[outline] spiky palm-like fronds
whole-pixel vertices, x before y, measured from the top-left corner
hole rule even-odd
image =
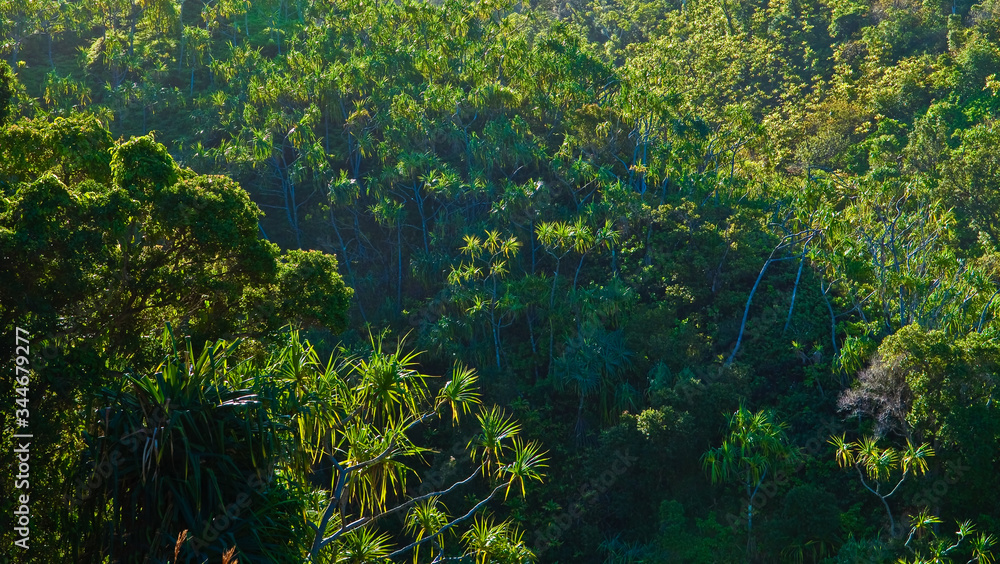
[[[431,394],[427,382],[430,377],[417,371],[417,353],[405,351],[400,340],[394,348],[385,345],[384,335],[371,338],[371,352],[352,357],[336,356],[323,366],[307,344],[290,343],[289,349],[276,354],[272,375],[289,397],[285,398],[286,433],[296,434],[300,444],[309,444],[315,458],[322,454],[335,467],[327,499],[321,502],[309,555],[314,562],[327,558],[347,562],[365,552],[362,547],[379,545],[374,527],[383,517],[406,510],[406,531],[417,537],[415,541],[391,553],[393,558],[413,551],[416,559],[421,545],[433,542],[438,551],[443,534],[475,515],[494,497],[516,485],[523,495],[526,481],[541,480],[545,459],[539,445],[518,440],[521,426],[499,408],[483,408],[475,415],[481,431],[468,444],[475,467],[469,476],[434,495],[414,498],[406,496],[408,481],[419,474],[416,465],[429,450],[415,443],[413,429],[433,418],[449,415],[455,425],[480,402],[475,371],[457,363],[436,395]],[[437,496],[468,483],[482,474],[494,481],[493,491],[463,515],[450,520]]]
[[[546,467],[547,459],[539,444],[532,442],[525,442],[516,436],[512,442],[512,460],[507,464],[501,467],[499,473],[509,477],[509,481],[505,497],[514,483],[519,484],[522,495],[525,495],[525,481],[542,481],[541,469]]]
[[[372,353],[366,358],[360,358],[352,365],[354,378],[358,380],[354,390],[360,404],[365,406],[368,418],[379,423],[396,420],[418,417],[424,412],[424,404],[428,396],[426,381],[429,377],[416,371],[417,364],[415,360],[419,353],[402,350],[404,339],[398,341],[395,350],[390,351],[385,346],[383,336],[371,336]]]
[[[924,475],[928,469],[928,459],[934,456],[934,450],[926,443],[915,446],[908,440],[905,448],[899,449],[892,447],[881,448],[878,443],[878,439],[874,437],[865,437],[850,443],[842,435],[833,437],[829,441],[835,448],[835,457],[840,467],[855,467],[863,486],[880,499],[888,515],[892,534],[897,534],[895,520],[887,500],[896,493],[909,475]],[[900,476],[894,486],[890,487],[894,475]]]
[[[364,422],[354,423],[346,427],[340,435],[346,456],[342,467],[357,469],[347,479],[347,499],[357,499],[364,512],[384,511],[389,499],[405,491],[408,478],[416,474],[415,470],[401,460],[410,457],[419,456],[429,450],[415,445],[405,432],[406,422],[401,421],[388,428],[379,430]]]
[[[520,425],[504,413],[502,409],[495,406],[487,410],[481,410],[477,415],[481,431],[469,443],[471,456],[482,463],[488,474],[502,466],[501,459],[504,453],[511,446],[504,442],[519,435],[521,429]]]
[[[996,541],[992,534],[981,533],[973,537],[967,547],[963,547],[965,539],[975,534],[975,525],[970,521],[958,522],[957,538],[953,541],[938,534],[933,528],[943,521],[931,513],[929,509],[925,508],[911,518],[911,529],[904,546],[916,556],[913,560],[899,559],[898,564],[948,564],[954,562],[951,555],[961,548],[967,554],[971,553],[971,558],[966,562],[980,564],[992,564],[995,560],[991,550]],[[919,537],[926,537],[923,541],[916,543],[912,542]],[[965,561],[964,557],[958,561]]]
[[[368,564],[384,560],[391,550],[391,536],[387,533],[378,534],[375,530],[366,527],[354,531],[344,536],[337,547],[335,564]]]
[[[404,527],[405,531],[415,536],[418,542],[427,536],[437,535],[448,523],[447,508],[440,501],[439,496],[433,496],[414,505],[407,514]],[[418,562],[420,546],[418,544],[414,549],[414,563]],[[436,545],[442,545],[440,538]]]
[[[437,405],[450,407],[453,423],[457,425],[460,421],[460,414],[465,414],[469,412],[472,406],[481,403],[477,389],[478,376],[474,370],[457,363],[452,369],[451,377],[438,393]]]
[[[274,402],[255,388],[259,374],[249,363],[235,361],[239,343],[222,341],[207,345],[199,355],[188,340],[180,350],[169,332],[165,338],[172,352],[153,374],[127,374],[117,388],[106,388],[98,395],[103,405],[95,436],[88,437],[89,451],[84,463],[96,465],[110,463],[111,474],[101,487],[87,492],[84,502],[111,508],[106,526],[96,535],[110,535],[105,544],[114,547],[113,557],[128,562],[154,554],[164,559],[183,558],[193,550],[221,557],[224,549],[238,545],[240,560],[294,561],[300,551],[294,524],[297,502],[283,488],[267,486],[260,476],[270,476],[281,452],[279,428],[265,406]],[[175,538],[167,531],[188,531]],[[93,467],[84,467],[84,473],[94,472]],[[219,515],[226,516],[220,529]],[[204,531],[213,531],[206,539]]]
[[[729,417],[729,434],[720,446],[709,450],[702,457],[703,466],[709,472],[712,483],[736,481],[751,485],[758,483],[769,468],[794,458],[796,452],[788,444],[786,432],[787,425],[776,420],[774,414],[768,411],[752,412],[742,406]]]
[[[507,564],[516,564],[530,560],[534,555],[523,543],[523,533],[517,531],[510,521],[496,523],[491,516],[477,517],[469,529],[462,537],[469,555],[474,555],[476,564],[485,564],[493,562]]]
[[[765,410],[753,412],[742,405],[728,418],[728,433],[721,446],[706,451],[702,458],[703,467],[709,474],[712,482],[737,482],[745,488],[748,499],[747,510],[747,553],[753,552],[753,503],[762,482],[768,472],[796,458],[798,451],[788,443],[785,424],[777,420],[773,412]]]

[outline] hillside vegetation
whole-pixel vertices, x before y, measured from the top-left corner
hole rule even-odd
[[[470,562],[481,563],[992,562],[1000,529],[1000,298],[1000,2],[889,0],[395,0],[0,0],[0,121],[0,318],[4,335],[32,334],[30,386],[18,378],[14,337],[4,339],[2,395],[30,404],[32,547],[18,550],[13,524],[0,530],[7,562]],[[15,467],[15,407],[3,409],[3,473]],[[3,496],[3,515],[12,515],[18,501]]]

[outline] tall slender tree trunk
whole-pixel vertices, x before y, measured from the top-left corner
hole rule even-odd
[[[793,310],[797,293],[798,286],[801,278],[808,242],[803,249],[802,255],[800,259],[800,263],[793,288],[790,305],[785,324],[782,332],[783,334],[787,331],[791,321],[792,320]]]
[[[282,191],[286,212],[286,217],[294,234],[296,243],[296,248],[301,249],[301,240],[300,231],[298,227],[297,207],[294,184],[288,174],[288,164],[285,160],[283,152],[285,147],[282,146],[280,160],[277,155],[273,157],[274,162],[282,187]]]
[[[402,271],[402,244],[401,240],[402,222],[402,218],[397,218],[397,299],[397,309],[401,311],[402,310],[401,303]]]
[[[536,237],[535,239],[534,217],[532,217],[530,221],[530,232],[529,239],[531,250],[531,274],[534,274],[536,269]]]
[[[416,201],[421,223],[421,231],[423,239],[424,251],[429,254],[429,249],[427,224],[427,220],[424,209],[424,202],[426,198],[421,196],[420,191],[420,181],[414,183],[413,188],[415,201]]]
[[[537,358],[537,341],[535,336],[533,324],[534,324],[534,315],[529,309],[529,312],[526,316],[526,320],[529,333],[529,337],[532,353],[532,364],[534,368],[535,382],[537,383],[539,379],[538,363],[534,360]]]
[[[549,309],[550,338],[549,349],[549,372],[551,373],[554,360],[554,322],[553,318],[554,314],[554,295],[558,278],[560,264],[561,260],[557,260],[557,264],[554,274],[552,287],[550,292]]]
[[[340,246],[342,259],[350,280],[352,288],[357,289],[356,278],[351,263],[346,245],[336,220],[332,206],[329,213],[330,222],[333,227]],[[363,305],[360,299],[356,301],[363,320],[367,324],[367,319]]]
[[[131,58],[134,54],[134,42],[138,17],[137,11],[138,7],[134,1],[130,3],[129,20],[129,57]]]
[[[572,292],[575,292],[578,280],[579,275],[586,256],[589,250],[583,253],[582,253],[577,267],[575,273],[571,289]]]
[[[501,369],[499,326],[496,316],[497,290],[497,283],[496,276],[493,274],[492,287],[491,305],[490,309],[491,325],[497,368]]]

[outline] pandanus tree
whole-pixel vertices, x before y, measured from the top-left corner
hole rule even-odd
[[[612,418],[613,407],[624,409],[635,406],[634,397],[638,393],[622,378],[632,366],[631,359],[632,353],[627,349],[622,330],[607,331],[593,320],[588,320],[575,337],[569,340],[562,354],[554,360],[553,372],[561,384],[567,384],[573,388],[579,399],[575,432],[578,438],[583,434],[583,415],[585,399],[595,394],[599,394],[601,414],[606,421]]]
[[[79,469],[72,504],[81,508],[82,540],[74,548],[74,562],[97,561],[104,555],[122,562],[141,562],[151,557],[160,561],[177,556],[220,559],[225,551],[237,545],[242,561],[298,562],[295,546],[300,518],[290,489],[273,479],[273,470],[282,452],[279,436],[280,422],[268,411],[267,398],[256,391],[265,375],[237,357],[238,343],[216,342],[197,355],[189,339],[180,350],[168,332],[167,343],[172,350],[154,373],[135,373],[100,392],[98,419],[87,439],[87,448]]]
[[[36,33],[47,33],[47,24],[52,18],[52,12],[59,9],[51,0],[29,2],[5,0],[0,3],[0,51],[5,55],[9,55],[11,66],[18,67],[21,50],[26,40]]]
[[[976,534],[976,525],[969,520],[958,523],[957,538],[952,540],[934,530],[943,520],[931,514],[926,508],[911,518],[911,528],[904,545],[914,557],[899,559],[899,564],[951,564],[958,556],[958,562],[966,562],[970,564],[991,564],[995,561],[992,551],[997,539],[993,534],[982,532]],[[958,554],[972,555],[968,560]]]
[[[476,417],[480,431],[467,446],[472,461],[466,477],[427,494],[409,495],[407,484],[420,477],[418,463],[429,451],[412,438],[418,430],[445,415],[456,425],[481,402],[476,387],[476,372],[457,364],[435,393],[430,386],[431,377],[416,371],[416,354],[405,351],[399,341],[393,349],[380,337],[373,338],[368,356],[334,358],[322,364],[310,345],[298,343],[294,334],[290,344],[295,352],[280,357],[269,372],[285,375],[283,400],[274,406],[289,419],[289,432],[298,452],[307,453],[311,465],[323,461],[334,467],[328,489],[312,527],[314,535],[307,552],[313,562],[351,550],[364,538],[372,551],[393,558],[429,545],[440,552],[443,535],[479,513],[491,499],[514,492],[525,496],[527,482],[541,480],[546,459],[538,444],[519,439],[520,426],[498,408],[480,409]],[[478,478],[486,481],[490,489],[464,515],[450,516],[438,500],[469,485]],[[417,538],[404,541],[374,532],[389,516],[410,516],[407,530]]]
[[[587,225],[583,217],[579,217],[572,223],[560,221],[548,222],[541,222],[536,229],[536,235],[543,248],[555,261],[549,297],[549,309],[550,337],[549,341],[550,369],[553,365],[557,313],[555,297],[559,281],[561,264],[570,253],[576,252],[579,256],[571,287],[571,296],[575,293],[580,272],[586,255],[597,248],[610,247],[619,240],[617,233],[609,222],[605,222],[603,226],[595,229]]]
[[[796,458],[798,452],[788,441],[786,433],[787,425],[777,420],[776,415],[768,410],[752,412],[742,405],[728,418],[728,433],[722,444],[707,451],[702,457],[703,468],[709,472],[712,483],[736,483],[745,489],[747,497],[746,515],[747,521],[747,556],[751,556],[754,550],[753,531],[754,502],[766,477]]]
[[[882,181],[846,179],[816,170],[798,198],[799,222],[823,235],[812,239],[809,256],[832,286],[838,288],[868,325],[868,334],[893,333],[910,325],[962,334],[980,330],[993,313],[996,273],[988,261],[965,259],[957,249],[957,208],[914,182],[897,179]],[[844,364],[858,366],[862,359],[844,353]],[[852,353],[850,340],[845,348]]]
[[[466,477],[414,496],[410,483],[421,478],[422,460],[431,450],[415,440],[421,429],[443,418],[458,426],[480,404],[475,371],[456,364],[445,383],[431,389],[431,377],[416,370],[415,355],[374,336],[369,353],[350,357],[341,350],[322,362],[315,348],[292,330],[283,344],[264,360],[245,357],[240,342],[218,341],[196,355],[189,339],[181,351],[168,333],[165,343],[171,351],[155,373],[131,375],[99,395],[101,407],[79,475],[75,500],[90,509],[89,528],[77,556],[95,558],[104,546],[114,546],[114,557],[130,562],[146,557],[216,558],[235,546],[238,559],[252,562],[368,562],[417,554],[424,546],[437,556],[443,555],[446,533],[475,518],[456,553],[481,560],[495,554],[516,554],[520,557],[501,561],[522,562],[531,556],[511,522],[486,519],[481,514],[491,499],[526,494],[528,482],[541,480],[546,458],[538,444],[520,439],[520,425],[498,408],[479,408],[475,418],[479,430],[465,447],[469,455]],[[441,499],[463,500],[454,494],[473,494],[476,481],[486,489],[462,514],[451,515]],[[403,532],[394,535],[386,525],[392,515],[404,520]],[[325,481],[319,468],[333,468]]]
[[[484,240],[474,235],[466,235],[464,239],[466,245],[461,248],[461,253],[467,261],[452,270],[449,276],[449,282],[459,290],[465,290],[465,300],[470,304],[466,311],[471,315],[485,313],[488,318],[493,343],[495,360],[497,369],[501,369],[501,343],[500,330],[511,323],[513,314],[516,307],[516,302],[504,280],[510,273],[510,263],[516,256],[521,243],[514,236],[504,238],[499,231],[487,231]]]
[[[926,443],[916,447],[908,440],[905,448],[898,449],[892,446],[881,448],[878,444],[878,439],[874,437],[865,437],[853,442],[848,443],[842,435],[829,440],[835,446],[838,465],[842,467],[854,467],[864,488],[877,497],[885,508],[888,517],[890,534],[895,537],[901,535],[887,499],[897,493],[902,485],[910,475],[922,475],[928,471],[928,459],[934,456],[934,450]]]

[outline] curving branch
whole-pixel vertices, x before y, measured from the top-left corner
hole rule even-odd
[[[809,229],[794,234],[786,235],[774,249],[764,264],[751,290],[746,303],[736,343],[733,350],[724,364],[725,368],[731,365],[741,345],[752,300],[755,293],[767,269],[772,263],[797,258],[798,255],[787,256],[778,258],[774,258],[777,253],[802,242],[806,247],[812,239],[820,232],[815,229]]]
[[[478,503],[464,515],[448,523],[435,533],[420,540],[412,543],[390,554],[388,558],[392,558],[400,555],[438,537],[449,529],[473,516],[482,507],[500,492],[500,490],[510,486],[514,480],[510,480],[497,486],[487,497]]]

